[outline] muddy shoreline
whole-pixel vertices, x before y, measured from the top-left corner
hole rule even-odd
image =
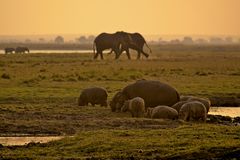
[[[118,118],[110,121],[110,119],[106,118],[102,119],[95,120],[91,123],[93,124],[78,125],[74,125],[67,127],[63,125],[64,126],[57,126],[55,129],[51,128],[37,127],[36,128],[30,127],[27,130],[26,126],[18,126],[16,125],[14,130],[13,130],[8,127],[2,127],[0,134],[0,137],[16,137],[23,136],[21,137],[34,136],[39,136],[37,137],[44,136],[71,136],[75,134],[79,131],[87,131],[103,129],[156,129],[175,128],[183,124],[192,124],[189,122],[182,122],[178,120],[165,120],[139,119],[141,120],[135,119],[124,119]],[[216,115],[208,114],[206,123],[209,124],[223,125],[230,126],[240,126],[240,116],[232,118],[233,117],[228,116]]]
[[[229,96],[215,97],[211,97],[209,98],[211,102],[212,107],[213,106],[217,106],[230,107],[240,107],[240,95],[236,95],[238,96]]]

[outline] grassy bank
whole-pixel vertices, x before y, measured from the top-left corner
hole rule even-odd
[[[1,149],[2,158],[6,158],[10,157],[32,159],[83,159],[87,158],[94,159],[215,159],[231,159],[240,157],[240,143],[239,139],[240,135],[240,127],[231,127],[211,125],[191,124],[186,125],[182,125],[176,128],[156,129],[132,129],[128,130],[122,129],[115,129],[87,131],[78,132],[77,136],[70,138],[66,138],[62,140],[45,144],[30,144],[26,146],[14,147],[5,147]]]
[[[219,49],[179,49],[171,50],[155,47],[149,59],[135,60],[136,53],[132,54],[134,60],[128,61],[125,54],[117,61],[113,60],[114,55],[104,55],[105,60],[92,60],[93,54],[36,54],[14,55],[0,55],[0,135],[13,134],[29,134],[36,135],[40,134],[61,135],[75,135],[77,136],[46,144],[36,144],[20,147],[5,147],[0,149],[0,158],[25,158],[42,159],[79,158],[93,157],[100,158],[143,158],[157,158],[169,159],[202,157],[204,159],[211,157],[231,156],[239,152],[240,145],[239,140],[239,126],[227,126],[208,124],[184,124],[177,121],[169,121],[144,119],[132,119],[128,113],[112,113],[109,107],[78,107],[76,101],[81,89],[92,86],[101,86],[107,89],[110,100],[114,94],[128,84],[140,79],[146,79],[159,80],[169,84],[176,88],[180,94],[187,94],[206,97],[240,97],[240,51],[231,48]]]

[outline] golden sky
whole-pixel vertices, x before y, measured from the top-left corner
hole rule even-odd
[[[122,30],[130,32],[139,32],[144,34],[201,35],[240,35],[240,0],[0,0],[0,35],[21,35],[44,34],[96,34],[102,32],[114,32],[118,30]]]

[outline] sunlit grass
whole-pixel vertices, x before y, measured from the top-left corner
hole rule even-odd
[[[86,106],[78,107],[76,101],[82,89],[93,86],[98,86],[106,88],[109,94],[108,101],[118,91],[128,84],[132,83],[139,79],[147,79],[158,80],[169,84],[177,89],[180,94],[188,94],[206,97],[219,96],[239,96],[240,90],[240,62],[240,56],[238,51],[216,51],[211,48],[207,50],[182,50],[170,50],[155,47],[150,59],[135,60],[136,53],[131,61],[127,60],[124,53],[119,61],[113,60],[114,55],[104,55],[105,60],[92,60],[92,54],[39,54],[17,55],[0,55],[0,134],[23,134],[77,135],[73,137],[42,145],[34,145],[30,147],[6,148],[0,150],[0,156],[8,157],[41,159],[80,158],[92,157],[103,158],[129,158],[133,156],[137,158],[169,158],[176,159],[180,157],[194,158],[198,157],[206,159],[212,156],[220,157],[239,148],[239,126],[224,126],[204,124],[183,124],[177,121],[166,121],[146,119],[134,119],[127,113],[112,113],[110,108]]]

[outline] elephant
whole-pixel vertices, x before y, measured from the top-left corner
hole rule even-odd
[[[150,107],[154,107],[160,105],[164,105],[171,106],[179,101],[179,95],[177,91],[172,87],[167,84],[163,83],[159,81],[149,80],[139,80],[134,83],[126,86],[126,87],[122,89],[122,91],[117,93],[117,96],[116,96],[112,99],[111,108],[116,108],[119,106],[123,106],[123,105],[125,101],[136,97],[140,97],[144,99],[146,108]]]
[[[112,33],[114,34],[108,33],[101,33],[95,38],[93,46],[94,55],[94,59],[97,59],[98,55],[100,55],[102,60],[103,58],[103,54],[102,52],[107,49],[112,49],[115,53],[116,54],[115,59],[117,59],[120,51],[120,45],[125,43],[119,33]],[[96,48],[96,52],[95,54],[95,50]]]
[[[178,119],[178,113],[175,109],[168,106],[159,106],[152,108],[148,108],[147,111],[146,116],[147,118],[158,119],[169,119],[174,120]]]
[[[27,53],[25,52],[29,53],[30,52],[28,48],[26,47],[17,47],[15,51],[15,53]]]
[[[122,113],[123,112],[129,111],[131,113],[132,117],[143,117],[144,115],[145,109],[145,105],[144,100],[140,97],[136,97],[130,100],[125,101],[125,102],[122,108],[121,109]]]
[[[5,48],[5,54],[11,53],[15,52],[15,49],[13,48]]]
[[[206,108],[203,103],[202,103],[198,101],[189,101],[189,102],[184,104],[181,108],[179,112],[179,118],[180,120],[189,121],[196,121],[203,120],[201,121],[206,122],[207,113]]]
[[[124,42],[126,43],[122,44],[120,52],[118,55],[118,57],[120,56],[123,51],[127,51],[126,52],[129,60],[130,58],[131,60],[129,52],[129,48],[137,51],[138,53],[137,59],[140,59],[141,53],[147,58],[149,57],[149,54],[144,52],[143,49],[145,43],[148,48],[149,48],[151,54],[151,51],[152,53],[151,49],[146,42],[146,41],[143,36],[139,33],[129,33],[121,31],[119,32],[115,32],[120,35],[121,35],[121,36],[124,40]]]
[[[84,106],[89,104],[87,103],[91,103],[91,105],[100,104],[102,106],[108,107],[107,106],[107,97],[108,95],[106,89],[98,87],[90,87],[92,88],[87,88],[82,91],[78,99],[78,105],[80,106]]]
[[[151,54],[151,49],[146,42],[143,36],[139,33],[129,33],[121,31],[119,31],[115,33],[122,38],[124,42],[124,43],[121,44],[120,53],[116,55],[118,59],[122,53],[122,52],[126,51],[126,52],[128,59],[131,59],[129,51],[129,48],[137,51],[138,53],[137,59],[140,59],[141,53],[147,58],[149,57],[149,54],[148,54],[143,51],[144,43],[149,49]],[[110,54],[115,50],[110,50],[112,51],[108,54]]]

